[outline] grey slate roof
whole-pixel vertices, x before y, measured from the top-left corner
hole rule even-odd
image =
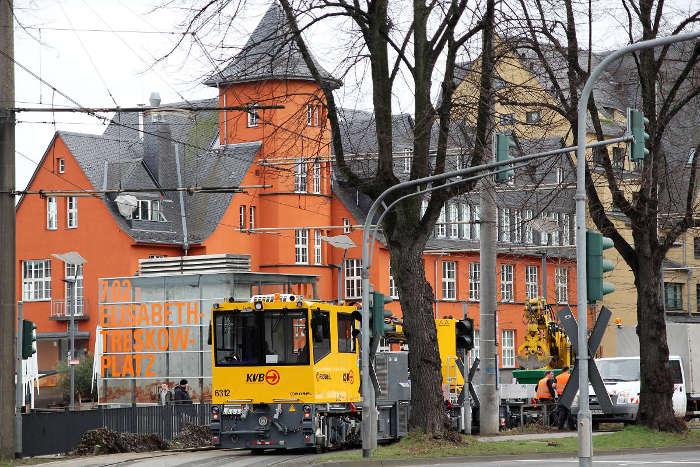
[[[227,84],[271,80],[300,80],[315,81],[296,45],[294,35],[288,22],[284,11],[277,1],[273,0],[272,4],[250,37],[245,46],[224,68],[220,73],[216,72],[204,82],[210,86],[217,86]],[[314,58],[316,67],[324,80],[334,88],[340,87],[341,83],[319,65]]]
[[[180,160],[182,186],[238,186],[248,171],[260,147],[260,142],[246,143],[216,147],[212,146],[218,131],[218,119],[216,111],[179,112],[160,112],[158,122],[146,121],[143,142],[138,133],[139,118],[137,113],[123,113],[115,116],[102,135],[96,135],[61,132],[59,134],[86,174],[95,189],[123,190],[128,193],[129,189],[154,189],[153,193],[133,194],[139,199],[160,200],[165,222],[126,219],[119,212],[114,196],[105,196],[103,200],[120,227],[136,241],[146,243],[185,244],[180,197],[176,192],[157,193],[158,188],[174,188],[179,186],[175,160],[176,150]],[[233,193],[196,193],[183,196],[188,244],[197,244],[205,240],[219,223],[232,198]],[[149,148],[164,151],[155,155],[163,158],[155,167],[148,167]],[[216,101],[199,101],[196,105],[213,105]]]

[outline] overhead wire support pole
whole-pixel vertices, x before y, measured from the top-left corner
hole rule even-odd
[[[611,63],[627,53],[643,49],[652,48],[678,42],[687,41],[700,38],[700,31],[675,35],[635,43],[624,47],[610,54],[592,70],[583,88],[578,104],[577,144],[576,149],[576,175],[577,185],[575,198],[576,202],[577,293],[578,321],[578,341],[577,362],[579,378],[579,406],[578,419],[579,465],[587,467],[592,466],[592,422],[589,404],[589,388],[588,367],[589,357],[587,331],[587,299],[586,276],[586,217],[585,212],[586,206],[585,173],[586,168],[585,151],[586,126],[587,109],[588,103],[594,84],[600,75]]]
[[[242,106],[193,106],[189,105],[179,106],[171,106],[165,105],[157,107],[144,106],[134,107],[16,107],[4,109],[0,107],[0,110],[5,110],[17,113],[34,113],[38,112],[63,113],[109,113],[113,112],[118,113],[143,112],[155,111],[160,112],[195,111],[240,111],[249,112],[252,110],[272,110],[283,109],[284,105],[264,105]]]

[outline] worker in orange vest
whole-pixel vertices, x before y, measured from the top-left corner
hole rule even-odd
[[[558,426],[559,430],[563,430],[568,423],[569,429],[573,429],[573,420],[571,417],[571,413],[569,408],[560,403],[559,403],[557,408],[558,414]],[[556,378],[556,391],[558,396],[562,395],[570,377],[570,368],[567,366],[563,367],[561,373]]]
[[[536,390],[536,395],[537,399],[541,402],[551,402],[556,400],[556,381],[552,371],[548,370],[545,374],[543,378],[538,382]]]

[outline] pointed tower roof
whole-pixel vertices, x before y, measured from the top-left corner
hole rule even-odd
[[[297,47],[294,36],[283,9],[275,0],[266,13],[250,37],[244,48],[231,60],[221,72],[216,72],[204,82],[210,86],[268,80],[286,80],[293,79],[314,81],[312,74]],[[324,80],[331,84],[331,88],[339,88],[342,83],[321,67],[314,59],[316,66]]]

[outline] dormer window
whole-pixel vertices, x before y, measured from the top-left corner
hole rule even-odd
[[[311,126],[318,127],[319,125],[319,106],[312,104],[307,104],[307,126]]]
[[[65,171],[65,159],[63,158],[58,158],[57,161],[57,165],[58,173],[64,173]]]
[[[541,115],[539,111],[531,111],[526,113],[526,123],[530,124],[539,123],[541,119]]]
[[[255,105],[254,105],[249,108],[249,109],[247,113],[247,126],[250,127],[257,127],[258,125],[259,116],[258,112],[259,112]]]
[[[133,213],[132,218],[138,220],[160,222],[165,222],[167,221],[162,211],[161,200],[138,200],[137,207]]]

